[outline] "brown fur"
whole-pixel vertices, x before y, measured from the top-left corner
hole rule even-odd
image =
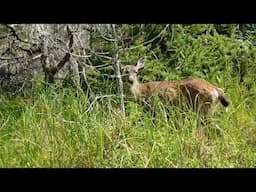
[[[211,84],[205,80],[197,78],[192,78],[174,81],[152,81],[145,83],[139,83],[136,77],[139,70],[144,67],[144,60],[140,59],[137,64],[137,66],[128,66],[130,67],[128,71],[130,76],[129,77],[132,83],[131,90],[136,99],[139,98],[147,99],[154,95],[157,95],[169,100],[173,103],[177,103],[185,98],[190,105],[194,110],[199,110],[200,113],[209,114],[210,112],[211,116],[214,113],[216,104],[219,102],[225,107],[229,106],[229,101],[221,89]]]

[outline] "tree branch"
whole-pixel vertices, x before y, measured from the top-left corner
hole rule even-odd
[[[124,100],[123,83],[121,73],[120,65],[119,54],[118,56],[119,51],[118,47],[118,43],[119,42],[115,41],[114,40],[115,50],[114,67],[116,75],[118,80],[119,86],[120,95],[121,103],[121,112],[124,117],[125,115],[125,111]],[[113,34],[116,40],[117,40],[117,36],[115,26],[113,23],[112,26]]]
[[[74,37],[69,27],[70,26],[67,26],[67,30],[69,39],[69,43],[68,48],[69,48],[69,52],[66,52],[65,56],[62,59],[57,65],[54,69],[53,67],[52,73],[55,74],[62,68],[69,59],[70,57],[70,51],[71,53],[73,52],[73,48],[71,47],[73,47]]]
[[[10,32],[9,34],[4,36],[0,36],[0,39],[4,39],[9,37],[11,34]]]
[[[30,42],[22,40],[19,36],[14,28],[14,27],[11,26],[7,24],[4,25],[9,29],[10,29],[11,35],[12,35],[18,40],[25,43],[30,43]]]
[[[129,50],[136,49],[152,42],[158,38],[161,37],[162,34],[166,31],[169,26],[169,24],[167,24],[163,30],[156,36],[153,38],[138,45],[133,47],[123,49],[123,51]]]

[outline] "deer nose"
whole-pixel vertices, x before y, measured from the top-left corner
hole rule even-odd
[[[132,82],[134,81],[134,78],[131,74],[129,77],[129,81]]]

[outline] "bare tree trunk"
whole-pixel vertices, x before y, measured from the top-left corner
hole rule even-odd
[[[12,83],[15,88],[19,86],[18,84],[25,82],[30,84],[30,80],[37,79],[43,77],[46,82],[51,84],[58,80],[62,81],[67,79],[66,77],[70,75],[76,86],[80,88],[80,83],[88,84],[89,90],[90,72],[86,78],[85,69],[91,66],[95,70],[100,70],[104,67],[108,67],[115,57],[114,55],[110,58],[108,47],[105,46],[105,43],[101,43],[97,40],[107,41],[111,34],[115,39],[111,24],[25,24],[0,24],[1,35],[0,36],[0,75],[0,84],[5,81],[5,84]],[[116,53],[120,52],[120,42],[116,46]],[[116,39],[120,39],[118,32],[117,30]],[[115,40],[110,39],[112,47]],[[115,63],[118,59],[118,55],[117,53]],[[118,26],[113,25],[117,29]],[[122,88],[119,89],[122,93]],[[107,63],[103,65],[102,63]]]
[[[66,52],[64,56],[59,62],[57,65],[54,65],[48,61],[49,57],[48,50],[48,41],[47,43],[46,39],[42,39],[42,52],[41,61],[45,75],[45,81],[48,83],[54,83],[55,81],[54,77],[59,70],[62,69],[65,64],[69,61],[70,57],[70,53],[73,52],[73,41],[74,43],[73,35],[68,25],[67,26],[67,30],[69,42],[68,47],[68,52]]]
[[[78,62],[72,57],[70,57],[71,70],[72,74],[73,74],[72,79],[76,87],[76,88],[80,88],[80,80],[79,69]]]
[[[120,62],[118,52],[119,52],[118,45],[118,38],[116,33],[115,24],[112,24],[112,28],[115,41],[114,40],[115,49],[114,66],[115,72],[118,80],[119,86],[120,95],[121,103],[121,112],[124,117],[125,115],[125,111],[124,98],[123,83],[121,75]]]

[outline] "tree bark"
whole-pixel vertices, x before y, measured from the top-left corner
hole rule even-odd
[[[119,85],[120,98],[121,104],[120,102],[121,113],[124,117],[125,115],[125,111],[124,98],[123,83],[121,75],[120,66],[119,54],[117,53],[119,52],[118,45],[118,39],[116,31],[115,26],[116,25],[112,24],[112,28],[115,42],[114,40],[115,53],[114,62],[114,67],[117,78]]]

